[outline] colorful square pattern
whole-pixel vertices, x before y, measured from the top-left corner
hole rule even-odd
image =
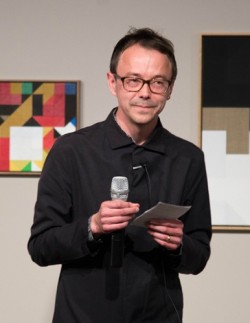
[[[66,133],[75,131],[78,127],[79,97],[79,81],[0,81],[0,174],[8,175],[17,174],[33,174],[40,173],[43,167],[47,155],[57,138]]]

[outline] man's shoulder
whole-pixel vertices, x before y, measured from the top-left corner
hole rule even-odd
[[[165,129],[164,129],[163,133],[164,141],[167,150],[171,151],[174,153],[188,156],[193,157],[197,156],[198,157],[202,157],[203,159],[203,153],[200,147],[188,140],[180,137],[172,133]]]
[[[89,136],[96,135],[101,132],[103,131],[105,121],[100,121],[102,122],[98,122],[89,126],[86,126],[79,129],[73,132],[65,134],[61,137],[60,136],[61,140],[69,141],[72,140],[84,140],[84,138]]]
[[[83,127],[75,131],[75,135],[85,136],[87,135],[96,134],[97,131],[103,131],[104,127],[105,121],[101,121],[96,123],[95,123],[91,125]]]
[[[73,132],[67,133],[59,137],[58,137],[53,146],[53,150],[60,151],[70,151],[74,150],[75,151],[85,149],[93,145],[97,145],[101,140],[101,138],[104,138],[104,121],[102,121],[89,126],[84,127],[77,130]]]

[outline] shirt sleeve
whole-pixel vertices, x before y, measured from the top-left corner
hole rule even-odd
[[[94,243],[91,243],[91,248],[89,248],[88,237],[88,219],[91,214],[83,216],[75,212],[72,200],[72,167],[70,161],[70,151],[65,151],[64,144],[60,144],[60,139],[54,145],[47,158],[39,181],[37,199],[35,207],[34,221],[31,230],[31,235],[28,244],[28,249],[33,261],[42,266],[57,264],[64,264],[78,259],[91,254]]]
[[[212,233],[211,226],[211,217],[209,197],[207,177],[203,153],[201,153],[201,158],[195,158],[190,168],[189,175],[186,181],[185,190],[183,194],[183,204],[192,206],[189,212],[185,214],[182,218],[184,225],[184,233],[182,251],[178,268],[179,272],[187,274],[198,274],[203,270],[210,256],[210,242]]]

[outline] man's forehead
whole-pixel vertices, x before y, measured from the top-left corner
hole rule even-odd
[[[172,76],[168,74],[172,71],[171,63],[167,55],[163,54],[157,50],[143,47],[139,45],[133,45],[125,50],[121,55],[118,62],[117,68],[117,72],[121,71],[128,73],[139,74],[139,75],[145,71],[152,71],[154,75],[154,73],[165,76]]]

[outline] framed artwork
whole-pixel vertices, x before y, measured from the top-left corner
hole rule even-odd
[[[0,175],[39,175],[42,169],[47,156],[56,139],[62,135],[76,130],[79,126],[79,99],[80,81],[24,81],[0,80]]]
[[[250,231],[250,110],[250,34],[235,34],[231,35],[219,34],[206,34],[201,36],[201,146],[205,154],[210,194],[213,227],[215,231],[233,231],[246,232]]]

